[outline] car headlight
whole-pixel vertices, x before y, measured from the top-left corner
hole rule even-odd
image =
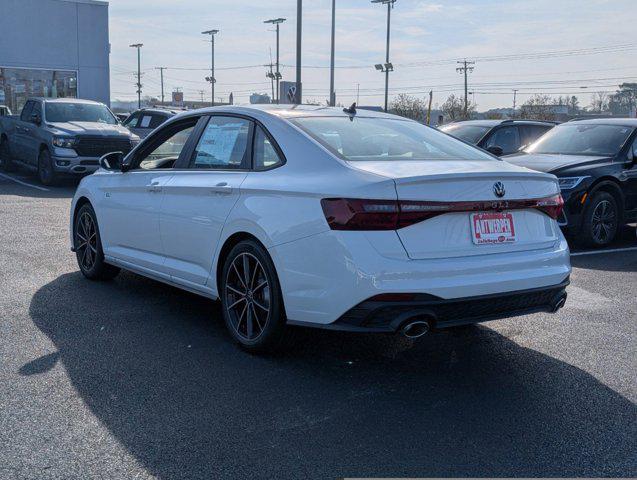
[[[62,148],[72,148],[75,146],[76,142],[76,138],[72,137],[53,137],[53,138],[52,142],[54,146]]]
[[[567,190],[572,189],[579,185],[584,179],[589,178],[589,176],[582,176],[580,177],[566,177],[558,178],[559,184],[561,190]]]

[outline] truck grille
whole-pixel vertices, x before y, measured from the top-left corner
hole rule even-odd
[[[92,157],[100,157],[108,152],[120,151],[125,154],[129,152],[132,148],[130,140],[128,137],[111,137],[89,136],[80,136],[74,148],[79,156]]]

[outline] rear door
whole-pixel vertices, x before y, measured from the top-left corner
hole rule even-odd
[[[208,117],[186,168],[178,170],[164,188],[165,194],[160,222],[161,233],[166,255],[166,270],[178,284],[203,286],[208,280],[223,226],[232,208],[239,198],[241,185],[246,177],[251,161],[253,122],[247,118],[219,114]]]
[[[33,108],[35,102],[31,100],[27,101],[22,110],[19,118],[15,121],[13,134],[9,135],[9,142],[12,154],[17,160],[26,161],[28,157],[28,149],[26,141],[26,135],[30,127],[29,119],[31,115]]]
[[[37,167],[38,158],[40,145],[38,131],[39,126],[31,121],[31,119],[35,114],[41,119],[43,118],[41,102],[35,101],[28,121],[24,123],[23,138],[25,153],[25,162],[35,167]]]

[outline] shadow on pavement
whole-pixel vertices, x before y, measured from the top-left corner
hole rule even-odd
[[[150,472],[159,477],[331,478],[349,476],[637,476],[635,448],[637,408],[634,404],[576,367],[520,345],[484,326],[453,333],[436,333],[415,344],[398,337],[352,335],[320,331],[303,331],[297,348],[276,357],[253,357],[234,346],[225,332],[216,303],[128,273],[109,283],[88,282],[78,273],[65,274],[40,289],[33,297],[29,312],[34,322],[57,346],[58,353],[32,361],[20,369],[23,375],[39,374],[61,361],[73,384],[93,413]]]

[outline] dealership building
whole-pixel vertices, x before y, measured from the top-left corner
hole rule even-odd
[[[2,0],[2,12],[0,19],[0,105],[6,105],[15,113],[19,111],[29,96],[39,96],[55,98],[74,97],[110,103],[109,62],[110,48],[108,32],[108,2],[94,0]]]

